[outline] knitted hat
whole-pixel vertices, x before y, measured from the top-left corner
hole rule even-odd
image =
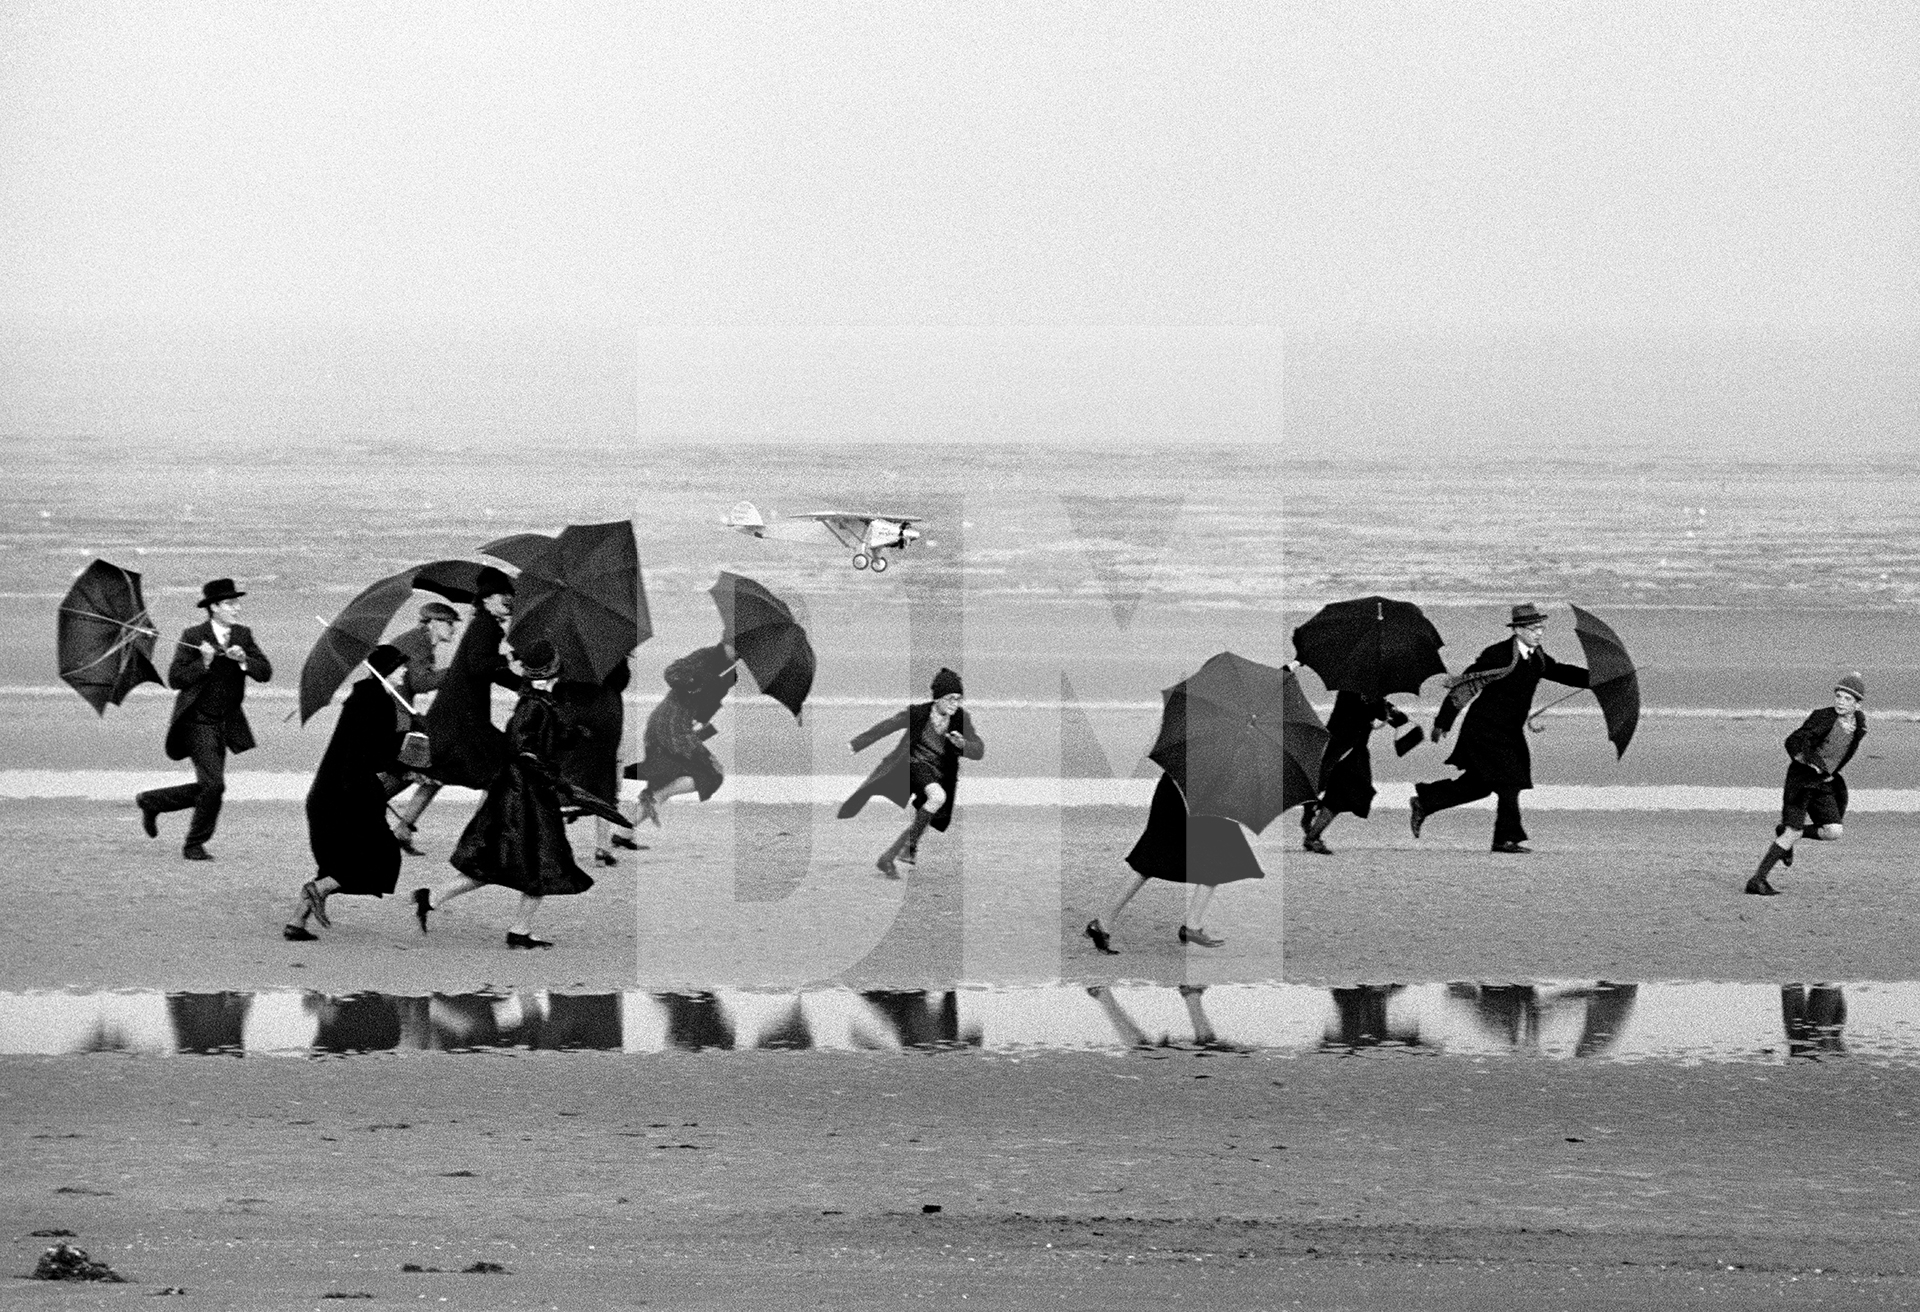
[[[1547,616],[1532,603],[1528,602],[1515,605],[1511,608],[1509,627],[1526,627],[1546,622]]]
[[[197,604],[201,607],[208,608],[215,604],[243,597],[248,594],[236,588],[233,578],[218,578],[210,581],[203,586],[202,597]]]
[[[1851,693],[1858,701],[1863,702],[1867,699],[1866,687],[1860,672],[1851,672],[1841,678],[1834,687],[1834,692],[1845,691]]]
[[[382,644],[374,649],[367,658],[367,664],[379,675],[383,677],[406,664],[406,657],[398,648],[387,644]]]
[[[931,687],[932,694],[936,699],[949,694],[963,694],[962,680],[956,672],[943,666],[933,677]]]
[[[514,653],[522,668],[525,677],[536,680],[554,677],[559,673],[560,660],[551,643],[543,638],[535,638],[531,642],[515,645]]]

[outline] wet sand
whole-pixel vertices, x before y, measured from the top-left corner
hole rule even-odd
[[[12,1165],[0,1203],[11,1271],[24,1273],[54,1227],[136,1283],[84,1289],[6,1282],[10,1307],[116,1306],[166,1287],[184,1288],[197,1308],[317,1307],[327,1294],[372,1295],[372,1305],[706,1308],[1099,1307],[1749,1308],[1909,1306],[1920,1295],[1914,1103],[1920,1072],[1806,1064],[1780,1068],[1450,1062],[1402,1056],[1281,1060],[1168,1050],[1134,1056],[945,1054],[899,1057],[793,1054],[280,1060],[6,1059],[0,1069]],[[460,1274],[483,1260],[506,1274]]]

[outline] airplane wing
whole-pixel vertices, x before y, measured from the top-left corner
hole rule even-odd
[[[901,542],[903,530],[914,523],[925,522],[924,517],[839,511],[823,511],[793,517],[815,521],[823,525],[846,546],[892,546]]]

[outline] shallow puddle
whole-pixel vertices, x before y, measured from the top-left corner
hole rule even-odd
[[[1920,1065],[1920,982],[1790,984],[1557,982],[1517,985],[1445,983],[1328,988],[1293,984],[1052,986],[856,992],[850,990],[567,993],[547,990],[417,995],[297,991],[41,993],[0,994],[0,1054],[128,1053],[137,1055],[306,1056],[422,1052],[474,1053],[591,1050],[632,1053],[749,1051],[1152,1051],[1183,1048],[1232,1053],[1501,1057],[1690,1063],[1850,1059]]]

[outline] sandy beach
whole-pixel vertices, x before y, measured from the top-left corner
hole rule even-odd
[[[803,722],[743,688],[713,744],[739,780],[710,805],[677,804],[586,896],[549,901],[550,953],[505,952],[506,897],[483,892],[451,906],[423,938],[401,900],[337,899],[320,943],[284,943],[278,927],[311,869],[299,796],[333,720],[285,721],[310,625],[391,558],[465,554],[502,524],[467,507],[453,528],[429,515],[391,541],[373,536],[398,499],[360,508],[345,549],[300,518],[258,565],[178,527],[193,557],[147,566],[158,581],[229,568],[255,579],[256,623],[280,670],[252,704],[263,747],[239,760],[211,866],[179,861],[176,817],[148,841],[119,781],[177,774],[157,750],[170,698],[144,689],[100,719],[48,680],[44,654],[21,642],[0,651],[10,905],[0,990],[16,997],[274,992],[275,996],[511,997],[655,990],[932,990],[1111,987],[1138,1005],[1145,989],[1581,981],[1907,981],[1920,974],[1906,856],[1920,828],[1911,775],[1920,699],[1904,610],[1867,610],[1837,651],[1828,612],[1775,604],[1721,610],[1614,592],[1611,615],[1641,660],[1647,712],[1627,757],[1618,761],[1585,697],[1550,715],[1535,742],[1534,856],[1490,857],[1484,808],[1438,817],[1416,843],[1404,824],[1409,783],[1447,773],[1439,752],[1375,753],[1381,797],[1372,820],[1338,822],[1330,858],[1299,853],[1291,814],[1255,841],[1269,878],[1224,888],[1209,921],[1228,941],[1210,952],[1178,944],[1179,892],[1150,885],[1114,928],[1121,956],[1093,954],[1080,928],[1113,897],[1140,822],[1160,690],[1221,648],[1277,662],[1304,607],[1272,604],[1278,576],[1248,569],[1235,506],[1201,511],[1178,568],[1123,535],[1138,504],[1112,505],[1106,556],[1045,510],[1047,490],[1023,474],[968,503],[964,571],[937,554],[877,581],[825,560],[766,552],[698,521],[722,487],[684,484],[672,519],[641,521],[657,635],[638,655],[628,723],[644,719],[659,664],[710,636],[705,578],[718,563],[758,574],[804,599],[822,674]],[[301,1306],[335,1293],[386,1305],[735,1307],[816,1306],[1355,1307],[1894,1306],[1912,1298],[1910,1241],[1913,1066],[1861,1057],[1702,1061],[1226,1050],[1180,1034],[1094,1050],[377,1053],[339,1057],[0,1056],[11,1181],[3,1194],[17,1277],[59,1228],[134,1283],[83,1291],[9,1282],[16,1306],[109,1302],[173,1287],[213,1307]],[[899,884],[878,879],[871,859],[900,823],[889,806],[843,822],[806,781],[863,769],[845,743],[958,651],[989,752],[963,783],[960,820]],[[1842,844],[1809,846],[1773,901],[1737,893],[1768,832],[1786,732],[1819,699],[1837,657],[1872,668],[1874,735],[1850,774],[1861,799]],[[173,489],[144,484],[109,524],[21,540],[3,609],[22,633],[50,628],[54,594],[31,569],[137,537]],[[1457,667],[1500,627],[1500,605],[1445,589],[1429,602]],[[437,882],[472,801],[452,793],[430,813],[400,889]],[[243,538],[290,513],[275,499],[240,498],[227,515]],[[1290,553],[1303,580],[1331,544]],[[179,582],[153,594],[177,618]],[[1325,586],[1388,586],[1362,573]]]

